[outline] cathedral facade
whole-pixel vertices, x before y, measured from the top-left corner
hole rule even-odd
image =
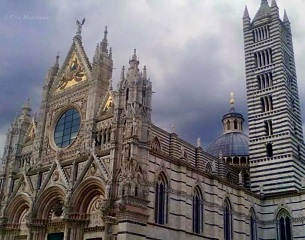
[[[174,132],[168,132],[151,123],[152,107],[152,83],[148,77],[146,67],[141,68],[135,49],[130,59],[128,69],[123,67],[117,89],[113,88],[111,79],[113,67],[112,54],[108,44],[106,27],[103,39],[97,47],[91,63],[88,58],[82,44],[81,30],[84,23],[77,22],[78,29],[66,58],[60,67],[56,56],[55,65],[49,69],[43,85],[43,93],[38,116],[32,116],[30,104],[26,102],[8,131],[0,176],[0,239],[7,240],[21,239],[36,240],[104,240],[108,239],[129,240],[140,239],[173,240],[183,239],[266,240],[277,239],[282,240],[305,239],[305,155],[290,23],[285,12],[283,20],[279,16],[279,10],[275,0],[269,5],[267,0],[262,0],[255,17],[251,20],[246,7],[243,18],[249,127],[249,137],[243,133],[244,117],[235,110],[233,93],[230,101],[231,107],[222,120],[224,133],[205,150],[198,138],[196,146],[187,143]]]

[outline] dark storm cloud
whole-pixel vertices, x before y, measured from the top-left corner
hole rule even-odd
[[[114,67],[113,80],[115,86],[118,81],[122,65],[128,66],[128,60],[136,47],[141,69],[146,64],[153,86],[153,123],[170,131],[173,123],[179,136],[194,144],[200,136],[205,147],[222,132],[221,118],[229,109],[229,95],[232,90],[235,94],[236,109],[246,117],[246,94],[244,68],[242,21],[244,7],[247,3],[251,19],[259,7],[260,0],[243,0],[229,1],[225,0],[189,1],[178,0],[166,1],[161,0],[143,1],[139,0],[119,1],[103,1],[89,0],[85,2],[68,0],[43,2],[31,1],[7,1],[2,3],[0,11],[0,42],[1,46],[0,63],[0,102],[0,147],[2,152],[4,135],[16,112],[20,112],[24,102],[30,97],[34,112],[38,111],[42,85],[48,69],[54,64],[56,53],[60,51],[60,63],[63,62],[72,43],[72,39],[76,31],[75,21],[87,18],[82,33],[84,47],[89,58],[91,60],[97,43],[102,40],[105,24],[109,27],[108,41],[113,50]],[[285,6],[291,20],[303,119],[305,119],[305,57],[305,34],[303,14],[305,2],[297,0],[277,0],[281,17]]]

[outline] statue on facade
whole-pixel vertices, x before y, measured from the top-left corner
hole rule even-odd
[[[76,33],[77,35],[81,35],[82,27],[82,26],[85,22],[85,18],[81,21],[83,22],[79,22],[77,19],[76,24],[78,28],[78,29]]]

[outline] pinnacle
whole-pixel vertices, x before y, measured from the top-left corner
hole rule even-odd
[[[287,15],[286,10],[284,10],[284,13],[283,22],[288,22],[289,23],[290,22]]]
[[[268,4],[268,1],[266,0],[262,0],[261,3],[261,5],[266,4]]]
[[[247,4],[245,7],[243,18],[250,18],[249,15],[248,9],[247,8]]]
[[[276,1],[277,0],[272,0],[271,7],[272,8],[278,8]]]
[[[59,52],[57,52],[56,59],[56,60],[55,64],[58,65],[59,57]]]

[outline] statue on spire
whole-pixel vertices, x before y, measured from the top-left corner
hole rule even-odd
[[[81,35],[82,27],[82,26],[85,22],[85,17],[80,24],[80,20],[79,22],[77,19],[76,24],[78,28],[77,32],[76,33],[77,35]]]

